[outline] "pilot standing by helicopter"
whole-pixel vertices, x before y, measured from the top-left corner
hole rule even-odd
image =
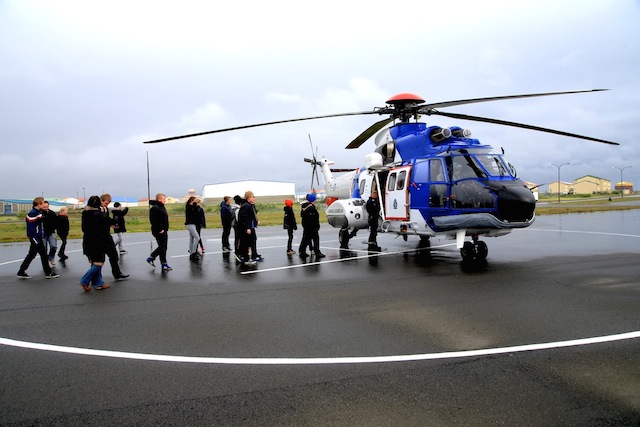
[[[368,249],[372,251],[380,251],[381,249],[377,244],[377,235],[380,213],[380,205],[377,191],[374,190],[366,203],[366,210],[368,214],[368,224],[370,229],[370,233],[368,241]]]

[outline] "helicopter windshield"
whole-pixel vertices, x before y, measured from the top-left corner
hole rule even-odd
[[[487,171],[490,176],[499,177],[506,177],[510,176],[509,169],[505,163],[503,158],[497,154],[485,154],[487,155],[476,154],[474,157],[480,162],[483,168]]]
[[[452,156],[452,168],[451,173],[452,181],[455,181],[472,178],[486,178],[487,174],[480,167],[474,158],[468,154],[458,155]]]

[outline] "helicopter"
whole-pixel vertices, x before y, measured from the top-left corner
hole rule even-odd
[[[537,126],[484,117],[440,111],[440,109],[459,105],[495,101],[605,91],[609,89],[585,90],[512,95],[429,103],[414,93],[400,93],[388,99],[385,106],[366,111],[325,115],[260,123],[152,140],[144,143],[156,143],[248,128],[300,121],[362,115],[379,115],[387,117],[371,125],[347,145],[345,149],[356,149],[375,135],[375,149],[364,157],[364,165],[335,177],[330,166],[335,162],[322,158],[303,159],[313,166],[312,179],[319,166],[325,182],[327,223],[340,230],[338,234],[341,249],[349,249],[349,241],[358,231],[369,227],[366,201],[374,191],[380,195],[378,231],[398,234],[406,241],[410,235],[420,238],[420,247],[428,247],[430,237],[441,236],[455,240],[463,261],[484,261],[488,254],[488,246],[479,236],[497,237],[509,234],[512,230],[528,227],[534,222],[536,200],[532,192],[517,175],[515,167],[505,159],[504,150],[500,152],[472,137],[469,129],[456,126],[442,127],[420,121],[421,117],[436,115],[462,120],[489,123],[527,129],[613,145],[620,145],[615,142]]]

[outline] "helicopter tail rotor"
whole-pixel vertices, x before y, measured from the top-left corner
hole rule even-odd
[[[317,159],[317,155],[318,147],[316,146],[314,152],[313,142],[312,144],[310,133],[309,136],[309,140],[311,148],[312,154],[312,159],[306,158],[302,159],[306,162],[312,164],[311,187],[310,185],[311,192],[315,192],[314,181],[314,177],[318,186],[320,185],[319,180],[317,167],[320,166],[320,162]]]

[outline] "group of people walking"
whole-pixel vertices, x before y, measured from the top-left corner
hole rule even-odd
[[[101,196],[91,196],[87,202],[86,206],[82,213],[83,251],[90,263],[90,267],[80,280],[80,284],[87,292],[93,288],[99,290],[111,287],[102,279],[102,268],[108,255],[115,280],[125,279],[130,276],[123,273],[119,266],[119,255],[115,245],[120,245],[120,254],[127,253],[122,247],[122,233],[126,232],[124,217],[129,209],[119,210],[120,204],[116,202],[113,219],[109,214],[108,206],[111,202],[111,197],[108,193]],[[40,256],[44,272],[47,278],[57,278],[55,258],[57,247],[56,231],[62,242],[58,256],[61,262],[65,262],[68,258],[65,252],[69,228],[68,212],[66,207],[61,208],[57,215],[49,209],[49,204],[41,197],[34,198],[32,210],[26,215],[27,235],[30,241],[30,249],[19,269],[17,277],[25,279],[32,278],[26,271],[36,255]],[[111,236],[111,228],[115,230],[117,238],[115,242]]]
[[[120,203],[115,203],[110,216],[108,207],[112,200],[109,194],[89,197],[82,214],[83,251],[91,264],[79,282],[85,291],[106,289],[111,286],[102,279],[102,268],[108,256],[115,280],[125,279],[130,276],[123,273],[119,266],[119,256],[126,253],[123,247],[123,235],[126,231],[125,216],[128,212],[128,207],[121,209]],[[29,251],[16,274],[20,278],[32,278],[26,273],[30,263],[39,255],[47,279],[60,277],[54,270],[56,251],[61,262],[69,258],[65,253],[66,243],[69,232],[68,211],[64,206],[58,214],[50,210],[47,202],[41,196],[33,200],[33,209],[26,215],[27,233],[30,243]],[[238,264],[249,265],[264,260],[257,250],[257,228],[259,223],[253,191],[246,191],[243,198],[238,195],[232,198],[226,195],[220,205],[222,232],[222,249],[224,253],[234,252]],[[154,200],[150,200],[149,220],[152,234],[158,245],[145,261],[155,269],[155,260],[159,258],[162,272],[172,271],[167,261],[169,218],[165,205],[166,195],[159,192]],[[326,257],[321,251],[319,238],[320,216],[315,204],[317,195],[309,193],[302,204],[300,214],[303,233],[298,252],[300,258],[305,259],[311,254],[318,258]],[[192,261],[197,262],[205,250],[201,235],[201,229],[206,227],[205,212],[199,199],[191,195],[185,205],[185,224],[189,234],[188,252]],[[298,229],[292,200],[285,200],[283,226],[288,232],[287,255],[293,255],[297,252],[292,247],[294,231]],[[380,207],[375,193],[367,202],[371,232],[368,245],[379,250],[376,240]],[[233,251],[229,240],[232,229],[235,235]],[[59,253],[57,247],[56,231],[62,242]],[[115,239],[111,237],[111,229],[114,233]]]

